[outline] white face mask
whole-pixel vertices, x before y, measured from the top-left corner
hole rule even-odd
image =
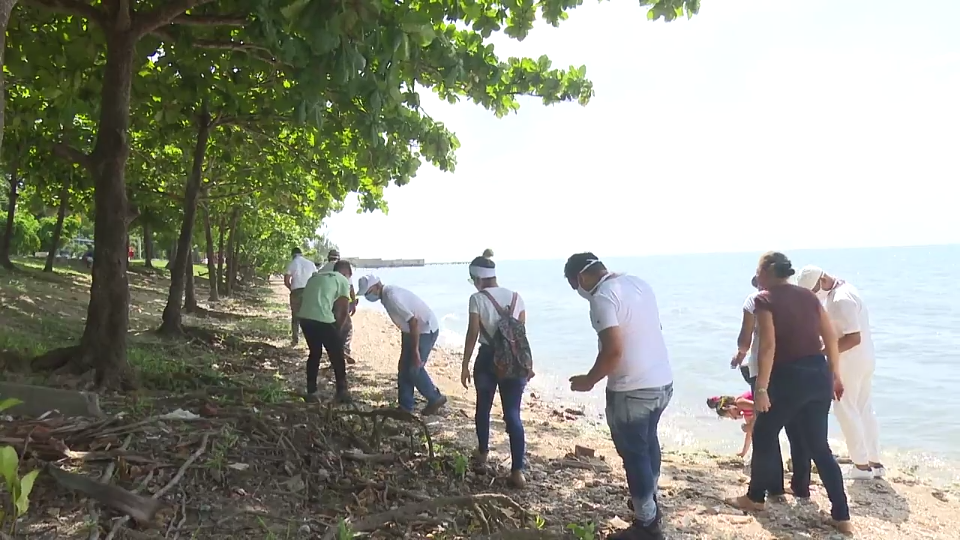
[[[578,285],[577,292],[579,296],[587,300],[590,300],[592,296],[590,292],[585,290],[582,286]]]
[[[815,294],[818,299],[821,303],[825,302],[830,292],[822,289],[815,293]]]
[[[588,291],[584,289],[582,285],[580,285],[578,279],[578,286],[577,291],[578,295],[587,300],[590,300],[595,292],[603,282],[612,277],[614,274],[609,272],[605,275],[604,275],[592,289]]]

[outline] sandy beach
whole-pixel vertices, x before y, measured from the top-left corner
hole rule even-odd
[[[593,522],[597,534],[626,526],[631,514],[626,505],[627,493],[622,467],[605,430],[564,405],[562,400],[545,401],[534,390],[526,395],[522,412],[528,445],[528,485],[525,495],[513,495],[535,513],[573,523]],[[667,538],[706,539],[834,538],[838,533],[825,523],[830,506],[815,474],[813,496],[810,504],[796,501],[770,505],[761,515],[747,515],[722,503],[725,498],[742,494],[749,480],[742,460],[735,456],[721,456],[692,448],[665,449],[663,475],[660,483]],[[957,493],[933,487],[930,483],[902,471],[892,470],[887,480],[846,482],[858,538],[937,539],[956,538],[960,525],[960,506]],[[350,370],[356,395],[385,405],[396,400],[395,384],[400,334],[385,315],[371,310],[360,310],[354,319],[353,355],[358,361]],[[443,415],[428,422],[437,439],[469,451],[477,446],[473,421],[474,390],[461,387],[459,353],[435,348],[428,362],[431,376],[450,401]],[[495,404],[491,437],[491,454],[500,465],[500,476],[508,471],[509,452],[499,405]],[[596,459],[577,459],[572,456],[576,445],[596,450]]]

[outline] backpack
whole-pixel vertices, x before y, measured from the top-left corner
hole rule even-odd
[[[480,291],[488,298],[500,315],[500,319],[497,324],[497,330],[494,336],[490,336],[481,323],[481,331],[494,350],[494,357],[493,362],[496,374],[501,379],[528,379],[533,373],[533,365],[531,349],[527,337],[524,323],[513,316],[513,312],[517,304],[518,296],[515,292],[509,306],[502,308],[488,291]]]

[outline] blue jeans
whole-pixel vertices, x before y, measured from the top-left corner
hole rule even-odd
[[[505,424],[509,436],[512,462],[511,471],[519,471],[524,469],[525,437],[520,413],[522,397],[528,380],[522,379],[499,379],[493,368],[493,347],[481,343],[473,373],[477,396],[475,420],[479,452],[484,453],[489,451],[490,417],[495,395],[499,389]]]
[[[673,383],[657,388],[646,388],[622,392],[606,391],[606,417],[616,449],[623,461],[630,493],[637,520],[647,525],[655,520],[657,513],[656,492],[661,469],[661,451],[658,436],[658,425],[663,412],[671,400],[673,393]]]
[[[833,376],[826,359],[822,354],[808,357],[774,364],[768,389],[771,406],[766,413],[757,413],[753,433],[754,451],[751,464],[751,479],[747,495],[753,502],[764,503],[766,493],[782,492],[783,478],[782,463],[779,448],[779,432],[786,427],[790,443],[794,467],[792,486],[797,496],[808,496],[811,470],[810,460],[815,461],[823,485],[832,504],[832,519],[843,521],[851,519],[840,468],[828,444],[828,416],[833,397]]]
[[[412,363],[413,344],[410,334],[403,332],[401,342],[401,355],[398,367],[398,396],[399,408],[412,413],[415,405],[414,388],[431,404],[436,402],[443,397],[426,370],[426,366],[429,356],[439,336],[439,331],[431,333],[424,333],[419,336],[419,352],[421,363],[420,368],[415,368]]]

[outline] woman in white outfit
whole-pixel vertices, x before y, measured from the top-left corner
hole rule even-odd
[[[806,266],[800,272],[797,284],[814,292],[821,299],[830,318],[833,322],[839,341],[839,350],[841,354],[840,371],[845,389],[844,395],[834,406],[834,411],[839,422],[854,466],[852,470],[843,476],[853,479],[882,478],[886,471],[880,460],[879,429],[872,403],[872,382],[875,369],[875,353],[870,331],[868,311],[862,300],[859,292],[852,284],[829,275],[817,266]]]

